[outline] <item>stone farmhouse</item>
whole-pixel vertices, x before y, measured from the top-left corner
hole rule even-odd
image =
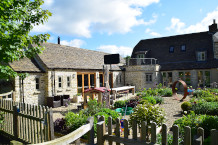
[[[23,86],[22,84],[22,80],[18,77],[15,78],[14,83],[14,88],[16,99],[16,101],[23,101],[23,98],[20,96],[24,96],[24,102],[34,104],[46,104],[46,98],[56,95],[69,95],[72,99],[77,93],[83,94],[85,89],[93,87],[100,87],[104,86],[104,76],[103,74],[104,56],[106,53],[73,47],[50,43],[45,43],[41,45],[45,47],[45,49],[42,54],[37,55],[32,59],[25,58],[9,64],[15,72],[22,73],[28,73],[28,75],[23,81]],[[124,77],[121,68],[117,65],[112,65],[109,76],[109,82],[111,87],[118,87],[124,85]]]
[[[169,87],[173,85],[171,84],[179,79],[184,80],[188,86],[193,86],[193,88],[202,87],[211,87],[213,82],[218,82],[218,31],[215,19],[213,24],[209,26],[209,31],[203,32],[158,38],[142,40],[134,47],[131,57],[126,64],[122,63],[115,65],[114,64],[110,70],[109,79],[110,88],[114,88],[129,85],[135,86],[136,91],[142,88],[152,88],[161,83]],[[107,53],[61,45],[60,45],[60,39],[57,44],[47,43],[42,44],[45,48],[42,54],[40,54],[31,59],[24,58],[19,61],[8,64],[17,72],[30,74],[23,80],[19,77],[15,77],[13,90],[15,91],[16,101],[22,101],[33,104],[47,104],[46,98],[49,97],[59,95],[68,95],[72,98],[79,93],[84,96],[84,90],[93,87],[100,87],[104,86],[104,56]]]
[[[218,32],[217,25],[214,20],[213,24],[209,26],[209,31],[204,32],[187,34],[167,37],[158,38],[142,40],[134,47],[131,58],[128,63],[125,74],[126,82],[128,84],[135,85],[137,89],[154,87],[157,83],[162,83],[166,86],[171,86],[176,80],[181,79],[185,81],[188,86],[193,86],[193,88],[202,87],[210,87],[213,82],[218,82]]]

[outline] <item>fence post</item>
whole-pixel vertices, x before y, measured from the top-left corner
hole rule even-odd
[[[97,125],[97,145],[105,145],[104,136],[105,132],[104,127],[104,121],[100,121],[102,122],[98,122]]]
[[[133,139],[136,140],[137,140],[137,124],[136,120],[133,120],[132,125]]]
[[[177,125],[173,125],[172,129],[173,131],[173,145],[179,145],[178,139],[179,135],[179,130]]]
[[[152,123],[151,124],[151,142],[155,144],[156,142],[156,123],[154,122]]]
[[[191,128],[189,126],[185,126],[184,133],[184,144],[187,145],[191,145]]]
[[[201,127],[200,126],[197,130],[197,135],[202,137],[201,140],[202,138],[201,142],[202,140],[202,145],[203,145],[204,141],[204,129]]]
[[[90,123],[90,131],[88,133],[88,144],[90,145],[94,145],[94,118],[93,117],[89,117],[87,121],[87,123]]]
[[[115,135],[118,137],[120,137],[120,119],[118,118],[116,118],[116,122]],[[120,145],[120,143],[116,143],[116,145]]]
[[[13,131],[15,139],[16,141],[18,138],[18,111],[17,106],[13,106]]]
[[[146,142],[146,141],[147,129],[146,131],[147,122],[145,121],[143,121],[141,125],[141,140]]]
[[[212,129],[211,132],[211,145],[218,145],[218,131],[216,129]]]
[[[163,124],[162,127],[162,145],[167,145],[168,141],[167,143],[167,128],[166,124]]]
[[[108,135],[112,135],[112,117],[110,117],[112,116],[108,117]],[[112,141],[109,141],[109,145],[112,145]]]
[[[48,118],[49,132],[49,136],[50,140],[53,140],[54,138],[54,129],[53,116],[53,112],[51,107],[48,112]]]

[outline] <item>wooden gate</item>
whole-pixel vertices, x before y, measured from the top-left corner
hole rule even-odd
[[[24,143],[40,143],[51,140],[54,138],[53,117],[52,118],[53,113],[51,109],[47,107],[38,105],[34,105],[22,103],[15,102],[10,100],[0,99],[0,111],[3,115],[4,120],[3,124],[0,125],[0,133],[12,139],[17,140]]]

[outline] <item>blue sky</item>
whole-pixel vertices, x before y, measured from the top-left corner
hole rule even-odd
[[[209,30],[207,25],[211,25],[214,18],[218,22],[218,0],[44,0],[43,9],[47,9],[54,14],[44,25],[35,26],[31,33],[34,34],[45,33],[49,33],[51,36],[48,42],[57,43],[57,37],[61,36],[61,44],[82,48],[113,53],[120,53],[122,56],[131,55],[132,50],[137,43],[142,39],[146,39],[160,37],[205,31]]]

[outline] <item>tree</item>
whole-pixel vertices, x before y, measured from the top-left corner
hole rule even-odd
[[[32,27],[36,25],[42,24],[47,21],[48,17],[52,15],[48,10],[43,10],[40,6],[45,2],[42,0],[0,0],[0,79],[9,79],[10,77],[14,77],[18,74],[12,70],[14,69],[9,67],[8,63],[19,60],[20,59],[26,57],[30,58],[37,54],[42,52],[43,48],[40,44],[47,41],[50,35],[49,34],[29,35],[30,31],[34,28]],[[33,46],[29,48],[30,44],[36,44]]]

